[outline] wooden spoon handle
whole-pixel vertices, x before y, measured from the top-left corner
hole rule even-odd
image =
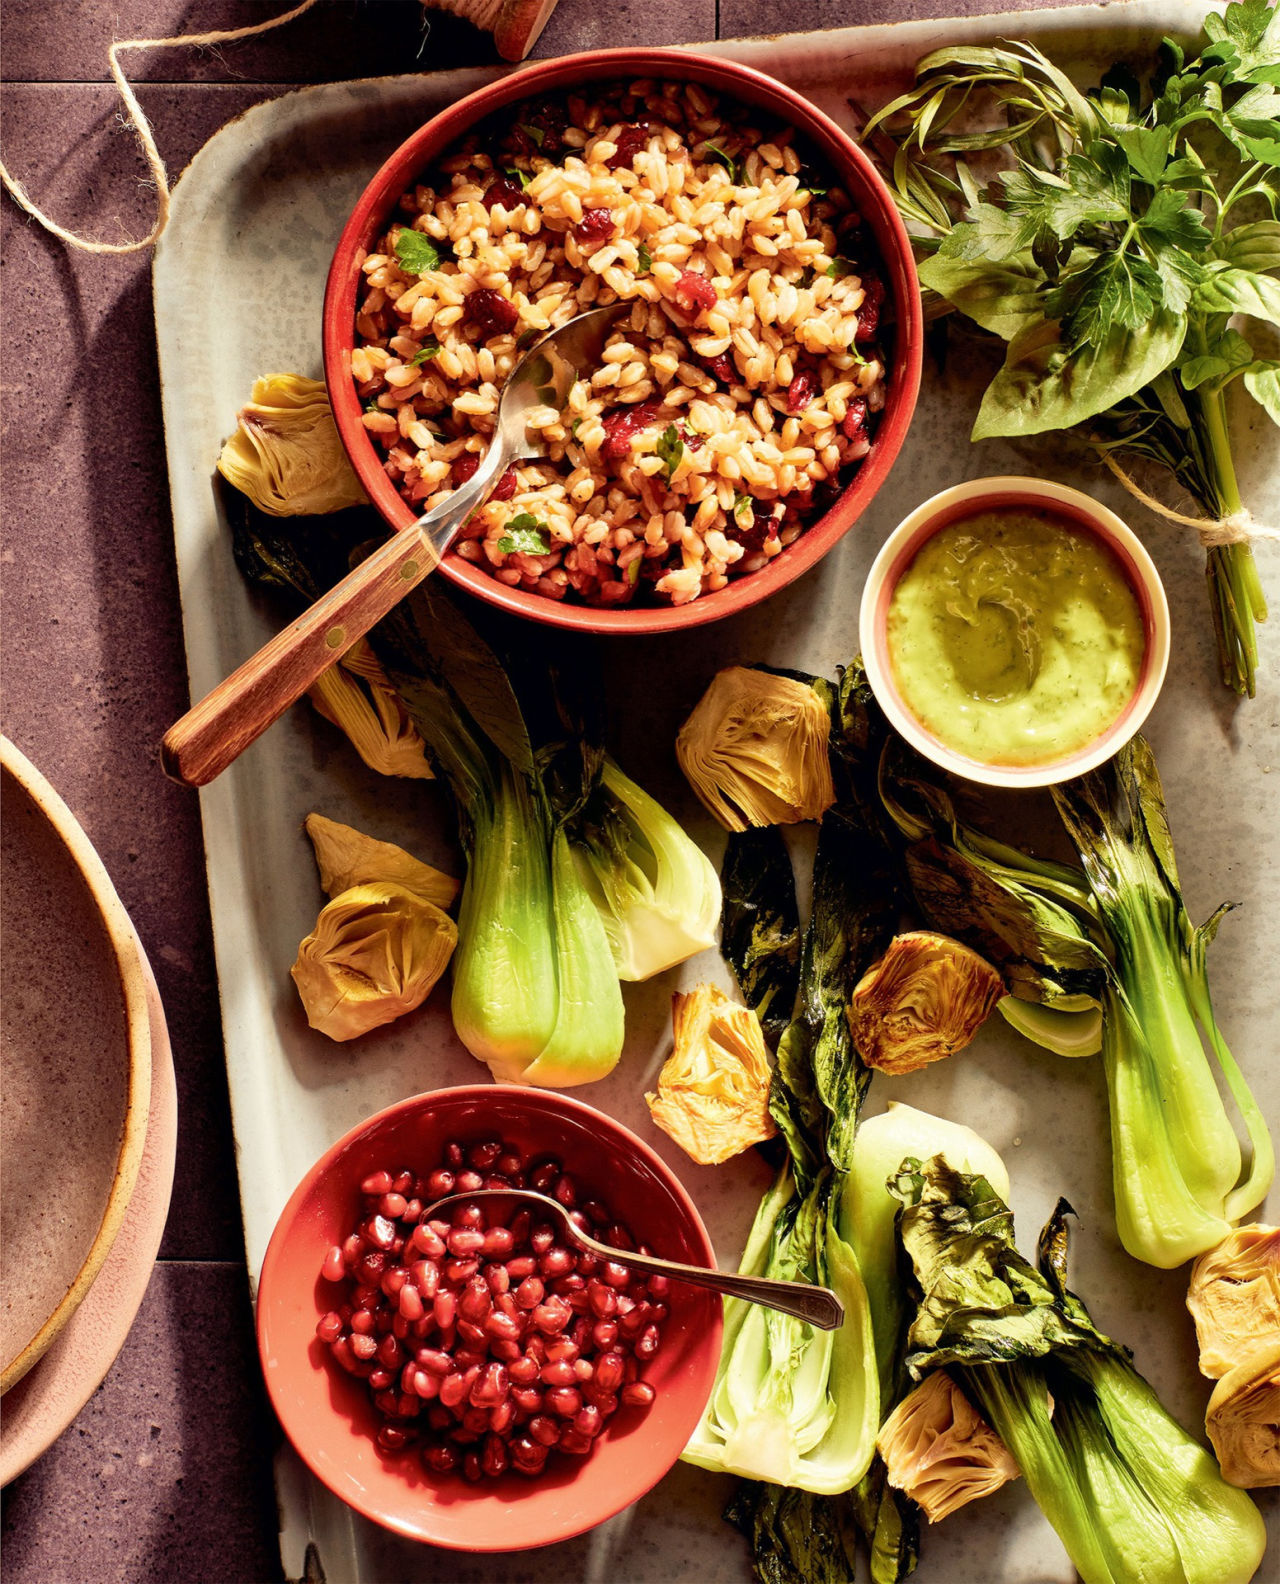
[[[439,564],[440,555],[420,522],[398,532],[299,617],[241,665],[170,728],[160,745],[165,773],[187,786],[203,786],[216,777],[348,650]]]

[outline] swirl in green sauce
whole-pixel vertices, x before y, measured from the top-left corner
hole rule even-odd
[[[1099,538],[1044,511],[1012,507],[985,511],[947,525],[924,543],[899,579],[889,604],[887,636],[893,677],[906,708],[944,745],[974,760],[991,765],[1027,766],[1053,762],[1093,742],[1123,711],[1136,689],[1146,648],[1138,600],[1120,561]]]

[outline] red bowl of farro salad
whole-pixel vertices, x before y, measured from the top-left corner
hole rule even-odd
[[[577,381],[564,408],[534,414],[548,457],[509,469],[487,504],[473,515],[440,568],[456,584],[502,608],[560,626],[599,631],[665,631],[720,618],[758,602],[811,568],[856,521],[892,466],[909,424],[920,380],[921,312],[910,246],[891,197],[863,152],[825,115],[771,77],[725,61],[674,51],[616,49],[549,61],[502,79],[442,112],[393,153],[362,195],[341,237],[329,277],[324,310],[324,366],[335,417],[350,458],[371,499],[394,529],[406,526],[473,474],[488,445],[502,385],[528,345],[589,307],[629,301],[607,340],[601,367]]]

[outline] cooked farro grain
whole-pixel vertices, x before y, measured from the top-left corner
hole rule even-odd
[[[605,85],[593,94],[523,102],[474,132],[401,200],[402,212],[364,262],[350,371],[366,410],[364,423],[401,495],[420,511],[436,504],[473,473],[489,443],[501,388],[528,344],[591,306],[630,300],[633,309],[612,331],[600,368],[577,382],[563,412],[542,408],[533,418],[548,446],[548,461],[514,467],[464,528],[455,552],[514,588],[606,606],[648,602],[683,604],[763,567],[824,510],[868,451],[886,375],[877,340],[884,289],[869,260],[869,243],[847,195],[798,148],[791,129],[751,125],[752,112],[697,85],[646,81]]]

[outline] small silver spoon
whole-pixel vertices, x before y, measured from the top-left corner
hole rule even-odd
[[[225,769],[332,665],[435,569],[466,520],[483,504],[511,463],[546,456],[546,442],[528,429],[529,412],[538,407],[564,408],[574,381],[598,368],[609,328],[630,303],[621,302],[579,315],[532,346],[505,383],[496,414],[494,438],[474,475],[418,520],[395,533],[342,580],[228,676],[167,731],[161,746],[162,765],[168,775],[189,786],[205,785]]]
[[[571,1219],[568,1211],[557,1200],[531,1189],[485,1189],[450,1195],[425,1208],[420,1218],[425,1222],[445,1208],[496,1198],[515,1199],[535,1205],[549,1216],[572,1243],[589,1254],[644,1274],[664,1276],[758,1304],[801,1319],[822,1330],[837,1330],[844,1320],[844,1307],[834,1291],[811,1283],[750,1276],[693,1266],[606,1245],[583,1232]]]

